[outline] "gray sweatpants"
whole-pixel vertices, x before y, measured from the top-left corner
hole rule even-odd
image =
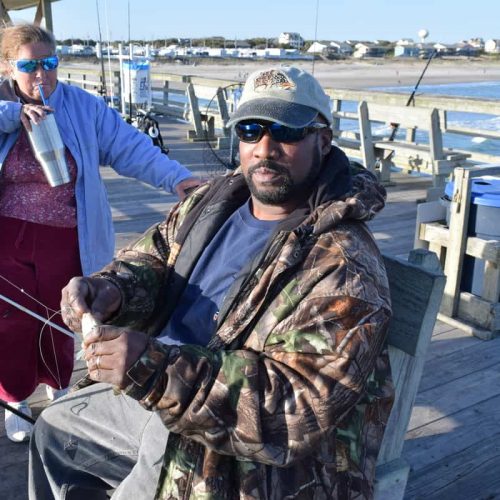
[[[161,468],[168,432],[158,415],[141,407],[138,402],[124,395],[115,395],[108,384],[96,384],[57,400],[44,410],[37,420],[30,444],[29,498],[33,500],[64,499],[70,500],[83,499],[106,499],[106,490],[116,488],[112,498],[118,500],[153,500]]]

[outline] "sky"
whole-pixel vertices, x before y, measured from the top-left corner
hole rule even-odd
[[[425,29],[429,31],[428,41],[450,43],[475,37],[500,39],[500,0],[379,0],[254,0],[248,1],[218,0],[59,0],[52,5],[54,31],[57,39],[76,38],[87,38],[98,39],[97,9],[99,8],[102,36],[103,40],[129,40],[128,10],[130,5],[130,39],[199,38],[214,36],[223,36],[227,39],[261,37],[277,38],[282,31],[299,32],[305,40],[397,40],[401,38],[412,38],[417,41],[418,30]],[[32,21],[34,17],[34,8],[10,13],[14,20]]]

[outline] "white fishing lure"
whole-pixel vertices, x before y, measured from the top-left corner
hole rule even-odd
[[[81,320],[81,327],[83,339],[90,333],[92,329],[101,324],[100,322],[93,317],[91,313],[83,313]],[[79,360],[83,359],[84,353],[83,348],[77,353],[76,358]]]
[[[90,333],[93,328],[100,325],[100,322],[95,319],[92,315],[91,313],[84,313],[82,316],[81,322],[82,334],[84,338]]]

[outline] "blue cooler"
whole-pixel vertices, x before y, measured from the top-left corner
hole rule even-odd
[[[473,178],[471,189],[471,202],[468,229],[468,235],[475,236],[488,240],[500,240],[500,177],[486,176]],[[474,258],[469,256],[465,256],[462,275],[461,285],[461,289],[465,291],[471,292],[476,295],[481,295],[483,283],[484,266],[485,264],[483,260]],[[445,189],[445,199],[451,200],[453,194],[454,182],[448,182]]]

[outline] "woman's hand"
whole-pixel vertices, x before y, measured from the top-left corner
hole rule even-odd
[[[23,104],[21,110],[20,119],[23,125],[27,131],[32,131],[31,122],[38,124],[47,117],[46,116],[48,112],[53,112],[53,109],[49,106],[34,104]]]
[[[193,190],[198,186],[204,182],[196,177],[191,177],[180,182],[175,186],[175,191],[181,201]]]

